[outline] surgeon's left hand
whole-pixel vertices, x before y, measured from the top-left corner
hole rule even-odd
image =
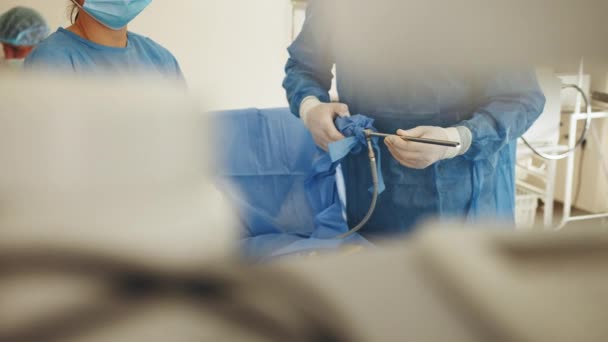
[[[385,139],[385,143],[394,158],[404,166],[415,169],[424,169],[432,165],[441,160],[451,158],[458,154],[453,151],[449,151],[449,147],[424,144],[406,141],[394,136]],[[439,127],[425,126],[421,126],[407,131],[401,130],[396,131],[398,136],[407,136],[443,140],[449,140],[450,136],[448,129]]]

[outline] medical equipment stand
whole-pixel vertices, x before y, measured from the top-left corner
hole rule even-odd
[[[516,181],[517,187],[529,193],[536,195],[542,199],[544,204],[543,215],[543,226],[547,229],[554,229],[553,223],[555,192],[555,183],[557,167],[557,160],[545,160],[535,155],[532,151],[521,148],[518,151],[518,159],[521,157],[531,157],[530,162],[534,163],[535,159],[542,161],[542,167],[536,167],[532,165],[523,165],[517,164],[518,173],[523,173],[527,178],[532,177],[544,184],[543,188],[531,184],[528,181],[519,179]],[[558,146],[549,146],[539,149],[546,153],[562,153],[567,150],[566,146],[556,145]]]
[[[540,172],[536,170],[524,167],[524,172],[545,181],[547,191],[545,192],[541,189],[531,185],[523,181],[517,181],[517,185],[527,190],[540,195],[545,194],[545,227],[549,228],[552,218],[554,190],[554,184],[550,184],[552,179],[555,177],[556,168],[555,161],[565,158],[567,162],[564,197],[564,202],[562,219],[561,224],[555,228],[560,231],[570,222],[604,218],[608,218],[608,212],[589,215],[582,215],[572,216],[572,200],[576,151],[583,141],[590,128],[592,120],[608,118],[608,112],[593,112],[590,99],[585,94],[582,88],[584,69],[584,60],[582,57],[579,68],[579,80],[578,85],[563,85],[562,89],[569,88],[573,88],[579,91],[575,105],[576,111],[570,115],[570,122],[568,140],[568,146],[561,145],[545,147],[545,151],[535,148],[523,138],[521,140],[537,155],[544,159],[547,166],[547,172]],[[585,121],[584,133],[577,139],[577,130],[578,122],[583,120]],[[584,114],[580,111],[583,100],[585,103],[586,112]]]
[[[565,184],[563,214],[561,224],[557,227],[557,231],[563,229],[567,224],[571,222],[588,220],[604,218],[608,218],[608,212],[588,215],[582,215],[572,216],[572,201],[574,177],[575,159],[576,150],[568,155],[567,160],[566,177]],[[570,117],[570,122],[568,140],[568,148],[573,149],[576,145],[577,141],[576,136],[579,121],[584,120],[589,124],[589,120],[608,118],[608,112],[592,112],[589,99],[587,103],[588,109],[586,113],[582,114],[580,109],[582,100],[585,96],[582,92],[577,98],[575,106],[576,110]],[[584,59],[581,59],[579,70],[579,82],[578,87],[580,88],[582,85],[584,69]]]
[[[553,225],[553,205],[555,189],[555,185],[551,184],[555,177],[557,165],[555,160],[543,160],[546,166],[546,170],[539,170],[528,167],[518,165],[526,175],[530,175],[544,182],[546,186],[546,191],[521,180],[517,180],[517,186],[540,196],[543,200],[545,205],[544,214],[544,224],[545,228],[552,228],[557,230],[561,230],[570,222],[580,221],[604,218],[608,218],[608,212],[588,215],[572,216],[574,178],[574,174],[576,151],[574,151],[565,159],[567,163],[564,185],[564,194],[563,213],[561,221],[557,227]],[[577,130],[579,121],[587,121],[587,113],[577,112],[570,114],[569,121],[568,145],[549,146],[537,149],[545,153],[562,153],[566,151],[573,150],[577,142]],[[608,112],[591,112],[590,116],[592,120],[601,119],[608,119]],[[518,156],[530,154],[534,157],[536,156],[530,151],[524,154],[518,151]]]
[[[565,227],[570,222],[580,221],[604,218],[608,218],[608,212],[586,215],[582,215],[572,216],[572,201],[574,177],[575,157],[575,153],[571,153],[567,158],[567,165],[565,186],[564,199],[563,215],[561,223],[557,228],[559,230]],[[568,141],[568,147],[571,148],[575,146],[578,121],[587,120],[587,114],[578,111],[570,115],[570,123]],[[608,112],[594,112],[590,114],[592,119],[608,119]]]

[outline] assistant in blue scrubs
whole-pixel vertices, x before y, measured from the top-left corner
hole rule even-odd
[[[161,75],[170,79],[181,80],[183,77],[177,60],[169,51],[149,38],[127,31],[127,24],[146,8],[152,0],[107,1],[89,0],[73,0],[75,8],[78,12],[74,24],[66,29],[60,28],[37,46],[25,61],[25,69],[39,69],[62,72],[69,71],[79,73],[146,73],[152,75]]]
[[[0,45],[3,49],[4,53],[4,58],[0,58],[0,69],[4,66],[17,70],[22,69],[25,57],[33,50],[33,48],[48,36],[49,30],[47,23],[40,13],[33,9],[19,6],[8,11],[0,16]]]
[[[525,133],[543,111],[545,99],[533,71],[519,68],[507,72],[501,67],[488,70],[442,70],[408,63],[415,51],[408,51],[402,56],[393,55],[407,49],[408,43],[400,40],[397,33],[383,31],[382,25],[398,21],[405,31],[408,25],[399,21],[384,17],[376,26],[369,21],[374,11],[353,9],[358,14],[349,18],[345,2],[336,10],[322,8],[331,0],[312,0],[309,5],[303,30],[290,47],[284,84],[292,113],[301,117],[320,147],[325,148],[342,137],[333,126],[333,117],[351,114],[362,114],[375,119],[374,126],[383,133],[404,134],[404,130],[417,136],[461,141],[461,149],[450,151],[433,146],[402,142],[381,144],[382,169],[386,190],[379,198],[374,215],[360,233],[369,238],[408,233],[423,220],[433,218],[467,218],[471,221],[486,219],[513,223],[514,219],[515,185],[515,156],[517,139]],[[351,226],[361,221],[370,206],[371,198],[368,188],[371,179],[366,152],[347,157],[342,164],[346,187],[346,206],[348,221]],[[330,89],[335,65],[340,103],[330,103]],[[348,22],[339,22],[340,17],[348,17]],[[383,6],[368,1],[369,6]]]
[[[181,71],[178,63],[174,56],[166,49],[148,38],[129,32],[127,46],[123,48],[106,46],[97,44],[63,28],[60,28],[39,45],[26,60],[25,64],[26,68],[46,67],[55,70],[70,70],[76,72],[115,71],[138,72],[156,72],[172,77],[181,78]]]

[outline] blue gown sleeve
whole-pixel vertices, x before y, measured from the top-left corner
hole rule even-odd
[[[543,111],[546,100],[537,80],[535,73],[531,70],[524,71],[507,71],[495,73],[492,77],[485,79],[481,88],[481,100],[471,119],[460,123],[472,132],[472,143],[470,148],[464,155],[465,159],[474,160],[486,159],[500,151],[503,147],[521,137],[532,125]]]
[[[286,75],[283,84],[292,113],[299,117],[300,105],[303,99],[309,96],[315,96],[323,102],[330,102],[329,92],[333,78],[332,69],[334,62],[331,49],[331,40],[329,27],[323,23],[327,16],[323,13],[322,6],[316,1],[312,1],[307,9],[306,18],[302,31],[292,45],[288,48],[289,56],[285,69]]]
[[[175,66],[175,70],[176,76],[177,78],[185,83],[186,81],[179,63],[175,57],[173,57],[173,62]]]
[[[184,76],[179,63],[173,55],[169,53],[169,57],[164,60],[162,64],[166,65],[167,73],[168,77],[174,78],[177,82],[187,87],[187,82]]]
[[[160,66],[166,75],[184,83],[185,84],[186,82],[179,63],[175,57],[169,50],[153,40],[149,38],[145,37],[144,40],[145,45],[149,47],[149,51],[150,50],[154,52],[154,60],[156,65]]]

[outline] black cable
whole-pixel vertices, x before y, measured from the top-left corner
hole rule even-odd
[[[373,185],[373,189],[372,200],[369,208],[366,214],[359,224],[358,224],[347,232],[343,234],[338,236],[337,239],[345,239],[351,236],[361,230],[367,223],[371,218],[374,212],[376,207],[379,194],[379,180],[377,167],[376,162],[376,157],[374,152],[373,145],[371,140],[371,136],[366,131],[367,137],[368,155],[370,163],[370,168],[372,179]]]
[[[534,153],[540,157],[547,160],[560,160],[564,159],[568,157],[578,149],[586,139],[588,133],[591,127],[592,117],[591,119],[592,108],[591,103],[583,90],[579,86],[572,84],[565,84],[567,85],[562,85],[562,89],[566,89],[570,88],[574,89],[578,91],[582,97],[585,104],[586,112],[587,117],[581,135],[577,141],[576,140],[575,146],[569,149],[565,152],[558,154],[551,154],[542,152],[538,150],[529,142],[522,135],[521,139],[528,148]]]

